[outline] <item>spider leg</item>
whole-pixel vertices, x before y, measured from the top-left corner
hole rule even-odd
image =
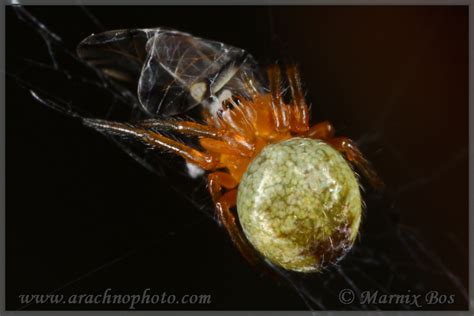
[[[219,171],[208,174],[208,185],[210,193],[214,203],[217,203],[219,198],[222,196],[222,188],[229,189],[234,189],[238,186],[238,182],[229,174],[225,172]]]
[[[369,162],[364,158],[362,154],[359,150],[356,145],[351,139],[343,137],[338,137],[327,140],[327,143],[337,150],[344,154],[347,160],[354,164],[357,168],[369,181],[371,185],[375,188],[379,190],[384,188],[384,184],[373,169]]]
[[[214,201],[216,214],[220,223],[224,226],[232,241],[236,246],[239,251],[247,261],[253,265],[257,265],[260,261],[255,251],[249,243],[241,230],[238,226],[237,219],[231,208],[236,206],[237,194],[237,188],[238,182],[230,175],[224,172],[216,172],[209,174],[208,179],[209,190]],[[231,189],[222,195],[222,188]]]
[[[207,125],[203,125],[198,123],[189,121],[171,120],[148,119],[138,123],[139,126],[148,129],[152,129],[160,131],[172,131],[187,135],[220,139],[220,134],[218,130],[212,127]]]
[[[291,131],[299,133],[304,132],[309,129],[309,110],[304,98],[301,81],[298,70],[296,65],[288,65],[286,69],[287,76],[292,96],[291,117]]]
[[[272,112],[275,123],[276,130],[284,132],[288,130],[289,124],[289,115],[287,106],[284,103],[282,99],[281,82],[281,73],[279,65],[273,65],[268,68],[269,87],[271,92],[272,101],[271,104]]]
[[[99,131],[118,136],[136,138],[146,145],[156,149],[168,150],[182,157],[187,161],[196,165],[206,170],[211,170],[215,168],[218,162],[214,156],[197,150],[184,144],[169,138],[150,130],[122,123],[96,119],[84,119],[83,122],[86,126],[93,128]]]
[[[326,121],[315,124],[310,129],[303,133],[304,136],[309,138],[325,140],[329,139],[333,137],[335,133],[335,130],[331,123],[327,121]]]

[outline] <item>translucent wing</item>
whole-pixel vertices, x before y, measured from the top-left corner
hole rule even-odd
[[[187,111],[200,104],[211,105],[225,91],[246,97],[251,93],[250,88],[260,93],[263,88],[258,73],[258,67],[253,57],[244,50],[221,43],[192,36],[188,34],[173,30],[160,28],[110,31],[90,36],[80,43],[78,50],[79,56],[111,78],[120,82],[131,90],[136,89],[143,111],[152,116],[167,116],[179,114]],[[251,87],[247,87],[250,81]]]

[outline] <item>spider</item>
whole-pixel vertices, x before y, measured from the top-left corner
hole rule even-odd
[[[263,80],[251,55],[241,49],[173,30],[157,28],[111,31],[87,37],[78,47],[79,56],[108,77],[136,88],[140,105],[149,118],[124,122],[93,118],[82,118],[85,125],[104,133],[137,141],[157,152],[167,151],[183,158],[190,168],[206,171],[208,189],[213,201],[216,216],[240,252],[249,262],[256,263],[263,259],[286,269],[301,272],[319,271],[326,265],[340,260],[350,249],[358,233],[362,207],[358,180],[350,165],[355,166],[375,187],[380,188],[383,184],[352,140],[346,137],[336,137],[334,127],[327,121],[311,125],[309,108],[305,100],[297,65],[287,64],[283,72],[279,65],[270,65]],[[201,121],[178,119],[177,115],[200,105]],[[191,145],[170,137],[168,133],[175,133],[198,140],[197,144]],[[286,100],[282,84],[285,74],[292,100]]]

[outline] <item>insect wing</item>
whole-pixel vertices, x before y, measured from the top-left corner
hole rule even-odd
[[[251,88],[256,91],[261,91],[261,80],[258,76],[258,67],[253,57],[244,50],[221,43],[192,36],[188,34],[168,29],[156,28],[154,29],[143,29],[111,31],[91,36],[85,39],[78,47],[78,54],[85,60],[108,76],[125,85],[131,90],[135,89],[143,109],[149,116],[167,116],[181,114],[200,104],[206,105],[217,99],[224,90],[246,97],[250,95],[249,86],[245,83],[251,82]]]
[[[121,86],[126,88],[136,96],[137,94],[137,87],[143,65],[147,57],[146,44],[151,37],[156,33],[161,32],[176,32],[158,28],[153,30],[141,29],[129,29],[109,31],[97,34],[93,34],[81,41],[77,48],[77,52],[78,56],[92,67],[98,70],[109,79],[113,80]]]
[[[218,42],[202,39],[184,34],[157,33],[147,44],[148,58],[143,68],[138,89],[139,99],[147,111],[154,114],[175,115],[186,111],[201,103],[205,103],[213,97],[218,96],[220,92],[226,89],[239,94],[246,94],[241,81],[242,75],[253,75],[256,64],[252,57],[242,49],[237,48]]]

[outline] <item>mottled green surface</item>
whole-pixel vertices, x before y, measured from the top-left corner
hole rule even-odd
[[[324,142],[302,138],[294,138],[287,141],[267,146],[254,160],[244,175],[239,186],[237,204],[238,215],[245,234],[254,247],[272,262],[290,270],[305,272],[317,271],[326,264],[337,261],[350,249],[357,234],[360,222],[362,207],[358,182],[352,169],[342,155]]]

